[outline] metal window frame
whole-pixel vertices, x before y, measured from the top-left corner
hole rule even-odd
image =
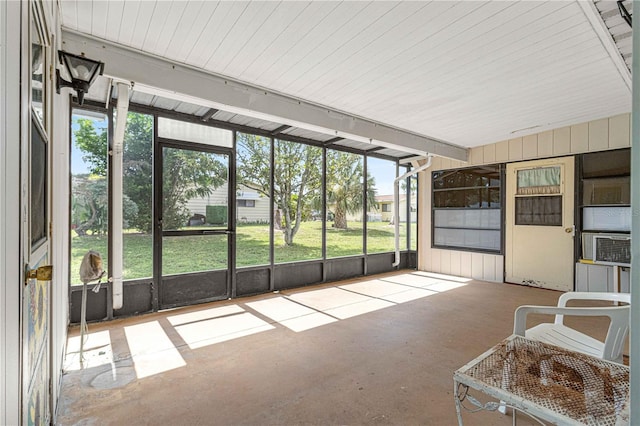
[[[161,212],[162,188],[155,181],[160,174],[162,147],[170,145],[190,149],[201,149],[208,151],[223,151],[229,155],[229,231],[229,264],[227,286],[227,294],[232,298],[246,296],[254,293],[238,294],[237,279],[239,273],[269,271],[268,287],[259,293],[288,288],[277,281],[277,277],[283,270],[292,268],[302,271],[309,268],[321,268],[321,277],[318,281],[301,285],[359,276],[364,276],[384,270],[392,271],[392,267],[385,269],[384,265],[393,252],[368,253],[367,244],[368,176],[368,159],[372,158],[389,161],[395,164],[397,174],[400,167],[410,168],[399,164],[401,158],[381,154],[375,149],[363,150],[335,144],[337,137],[325,142],[212,119],[203,120],[197,116],[134,103],[130,103],[129,112],[149,115],[153,118],[152,164],[154,187],[152,198],[152,256],[154,260],[151,278],[132,279],[124,281],[125,291],[132,286],[148,286],[150,290],[150,301],[140,304],[145,306],[141,312],[129,306],[123,315],[113,311],[111,299],[111,284],[102,283],[101,293],[106,292],[106,317],[94,321],[109,320],[119,317],[158,311],[162,306],[160,287],[162,272],[161,225],[157,220]],[[323,160],[322,179],[323,215],[322,238],[322,256],[318,259],[279,263],[275,263],[273,218],[274,210],[274,185],[275,137],[284,141],[319,147],[322,151]],[[237,166],[237,132],[270,138],[270,227],[269,264],[236,268],[236,240],[235,229]],[[327,149],[361,155],[363,159],[363,181],[362,194],[364,202],[362,214],[363,225],[362,254],[335,258],[326,258],[326,157]],[[233,135],[233,148],[204,145],[186,141],[177,141],[158,137],[158,121],[160,117],[169,118],[232,131]],[[87,100],[81,105],[70,101],[70,120],[74,109],[105,113],[108,121],[108,144],[111,149],[113,130],[114,106]],[[401,251],[403,258],[400,267],[414,266],[415,251],[410,246],[411,232],[408,228],[405,247]],[[363,272],[356,275],[341,276],[345,271],[354,270],[354,264]],[[410,218],[410,202],[407,202],[407,218]],[[69,286],[69,302],[75,289]],[[111,256],[111,239],[109,239],[108,256]],[[111,178],[108,174],[108,185],[111,192]],[[69,176],[69,185],[71,190],[71,176]],[[412,196],[408,190],[407,200]],[[109,228],[112,221],[109,213]],[[73,141],[70,134],[69,144]],[[71,247],[68,254],[71,259]]]

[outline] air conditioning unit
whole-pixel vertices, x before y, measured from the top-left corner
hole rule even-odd
[[[628,236],[605,236],[601,234],[593,236],[593,259],[594,263],[600,264],[624,266],[630,266],[631,260],[631,238]]]
[[[611,237],[615,238],[620,237],[628,237],[628,234],[614,233],[608,233],[586,232],[581,233],[582,243],[582,252],[581,259],[594,261],[593,254],[593,248],[594,236],[607,237]]]

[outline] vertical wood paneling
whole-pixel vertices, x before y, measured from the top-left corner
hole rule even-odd
[[[431,255],[431,270],[434,272],[441,272],[441,250],[437,249],[432,249]]]
[[[482,280],[484,279],[483,268],[484,268],[483,259],[483,253],[471,253],[471,277],[475,279]]]
[[[484,162],[484,148],[482,147],[475,147],[469,150],[469,163],[473,165],[483,164]]]
[[[472,277],[472,252],[460,252],[460,275],[464,277]]]
[[[549,130],[538,134],[538,145],[537,149],[539,158],[543,158],[548,157],[553,155],[553,131]]]
[[[629,293],[630,291],[630,269],[628,268],[621,268],[620,271],[620,292],[625,293]]]
[[[560,155],[569,154],[571,149],[570,144],[570,127],[566,127],[554,130],[553,131],[553,155]]]
[[[507,141],[501,141],[496,144],[495,153],[495,161],[499,163],[506,162],[509,160],[509,142]]]
[[[515,161],[522,160],[523,156],[522,138],[517,138],[515,139],[511,139],[508,141],[509,145],[509,161]]]
[[[604,150],[608,149],[608,137],[609,133],[608,126],[609,120],[607,119],[598,120],[589,122],[589,151],[597,151]]]
[[[500,255],[496,255],[495,258],[495,273],[496,281],[501,283],[504,282],[504,256]]]
[[[571,127],[571,153],[579,153],[588,151],[589,147],[589,127],[588,123],[584,123],[572,126]]]
[[[441,264],[440,271],[444,274],[450,274],[451,272],[451,251],[449,250],[441,250],[440,260]]]
[[[576,263],[575,276],[575,290],[580,292],[584,292],[588,291],[588,269],[586,264]]]
[[[441,158],[441,168],[444,169],[450,169],[451,167],[451,159],[447,158]]]
[[[442,170],[442,160],[443,158],[438,156],[434,156],[432,160],[432,164],[429,170],[433,171]],[[430,184],[431,184],[430,180],[429,183]]]
[[[460,276],[461,274],[461,253],[463,252],[455,251],[451,251],[450,254],[450,273],[451,275]]]
[[[523,147],[522,153],[523,159],[532,159],[538,157],[538,138],[537,134],[533,134],[535,135],[530,135],[523,137],[522,147]]]
[[[486,254],[483,257],[483,280],[492,281],[496,281],[495,271],[496,267],[495,256]]]
[[[483,155],[484,163],[486,164],[490,164],[496,162],[496,148],[495,144],[488,144],[490,145],[485,145],[483,148]]]
[[[623,114],[609,118],[609,148],[615,149],[629,147],[630,145],[630,114]]]
[[[598,265],[588,265],[588,288],[590,292],[604,292],[611,291],[610,287],[611,287],[610,283],[612,279],[612,275],[609,267]]]

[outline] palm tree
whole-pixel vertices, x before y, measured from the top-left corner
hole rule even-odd
[[[365,205],[363,197],[363,156],[339,151],[327,150],[327,181],[326,185],[327,205],[332,207],[334,215],[334,228],[339,229],[347,229],[347,215],[362,212]],[[375,179],[369,174],[367,178],[367,189],[366,200],[368,205],[375,205]]]

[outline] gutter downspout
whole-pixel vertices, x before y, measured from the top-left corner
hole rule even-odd
[[[112,282],[113,298],[113,309],[121,309],[123,305],[123,279],[122,275],[123,267],[123,144],[129,106],[129,99],[130,85],[122,82],[117,83],[118,90],[117,113],[114,133],[112,153],[112,170],[113,174],[112,183],[112,202],[111,206],[112,212],[112,252],[111,256],[112,260],[112,276],[109,280]]]
[[[394,225],[395,247],[395,257],[392,266],[397,267],[400,263],[400,255],[399,240],[400,236],[399,212],[399,182],[404,179],[427,169],[431,166],[433,155],[428,153],[427,162],[423,165],[404,174],[394,179]]]

